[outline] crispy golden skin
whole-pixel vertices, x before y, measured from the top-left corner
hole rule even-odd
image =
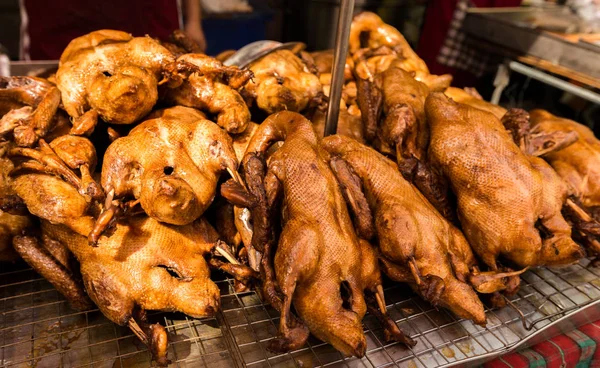
[[[53,225],[46,221],[42,222],[45,235],[65,245],[76,257],[81,265],[81,272],[88,294],[108,319],[122,325],[128,321],[135,306],[150,310],[179,311],[194,317],[201,317],[215,314],[219,307],[219,290],[210,279],[209,268],[203,256],[209,253],[218,237],[217,232],[202,218],[188,225],[176,227],[160,223],[153,219],[145,216],[136,216],[117,224],[112,234],[100,238],[98,247],[90,247],[86,236],[77,235],[62,225]]]
[[[400,60],[400,67],[408,72],[414,73],[416,79],[424,83],[433,91],[443,91],[449,86],[452,79],[451,75],[447,74],[439,76],[430,74],[429,70],[426,64],[412,49],[406,40],[396,28],[384,23],[382,19],[376,14],[369,12],[362,12],[354,17],[351,27],[350,33],[349,48],[351,54],[356,58],[361,52],[359,52],[362,48],[366,48],[379,55],[372,56],[393,55]],[[364,73],[360,73],[362,78],[366,78],[365,73],[373,75],[377,72],[383,71],[391,62],[391,56],[387,56],[373,60],[367,68],[359,62],[355,60],[357,71],[361,68],[366,69]],[[368,57],[362,60],[365,62]]]
[[[366,221],[367,226],[373,226],[379,242],[379,248],[385,264],[391,263],[408,270],[408,278],[398,278],[394,272],[388,274],[394,279],[411,284],[424,298],[433,304],[446,307],[462,318],[472,319],[479,324],[485,324],[485,316],[482,305],[473,289],[466,282],[471,268],[475,263],[474,257],[462,233],[445,219],[411,184],[404,179],[393,163],[374,150],[351,139],[340,136],[332,136],[324,139],[322,145],[333,157],[332,166],[343,187],[349,188],[347,175],[343,166],[345,162],[358,179],[373,217],[373,221]],[[355,191],[347,194],[350,203],[357,203],[361,195]],[[356,216],[364,216],[358,211],[354,211]]]
[[[501,119],[506,114],[507,110],[502,107],[483,100],[479,95],[474,92],[468,91],[464,89],[453,87],[448,87],[444,92],[445,95],[453,99],[455,102],[464,104],[489,112],[493,114],[497,119]]]
[[[577,133],[578,139],[570,146],[543,156],[569,186],[574,195],[578,197],[584,206],[592,208],[600,206],[600,142],[589,128],[574,121],[557,117],[543,110],[534,110],[530,113],[533,129],[548,133],[559,131]]]
[[[425,107],[431,130],[429,153],[431,160],[448,179],[458,201],[457,208],[465,236],[481,260],[492,270],[498,270],[498,258],[502,258],[519,267],[546,265],[559,265],[573,263],[584,255],[583,251],[571,238],[571,228],[560,213],[566,198],[566,188],[552,168],[540,158],[526,155],[515,144],[500,121],[491,113],[454,102],[442,93],[431,93],[427,99]]]
[[[42,230],[45,238],[64,245],[75,255],[81,266],[81,273],[87,293],[105,316],[117,324],[128,325],[149,347],[154,360],[161,366],[167,366],[167,334],[165,328],[159,324],[148,324],[145,315],[145,310],[178,311],[197,318],[214,315],[219,307],[219,290],[210,278],[210,272],[204,257],[209,253],[218,235],[203,218],[187,225],[176,227],[160,223],[150,217],[138,216],[129,218],[126,223],[118,223],[110,237],[100,237],[98,247],[90,247],[87,237],[76,234],[64,226],[42,221]],[[64,295],[68,297],[77,292],[72,291]]]
[[[31,226],[31,221],[29,216],[14,215],[3,211],[8,209],[4,209],[0,208],[0,262],[7,261],[15,261],[18,257],[12,246],[12,240],[14,236],[18,235]],[[0,145],[0,199],[14,194],[10,181],[9,173],[13,168],[12,162],[4,156],[7,144]]]
[[[63,55],[56,76],[57,87],[61,91],[63,107],[71,117],[76,118],[91,109],[96,110],[101,118],[107,122],[118,124],[130,124],[148,114],[158,99],[157,86],[167,65],[175,61],[174,55],[151,37],[141,37],[131,38],[122,32],[107,30],[102,30],[74,39],[66,49]]]
[[[246,69],[240,69],[236,67],[225,66],[218,60],[202,54],[186,54],[178,57],[177,62],[192,65],[196,68],[194,73],[185,79],[178,88],[164,88],[161,92],[161,99],[169,104],[193,107],[216,115],[216,123],[230,133],[243,133],[250,121],[250,113],[246,104],[237,90],[244,86],[252,76],[252,72]]]
[[[246,85],[245,90],[255,98],[259,108],[269,113],[285,110],[298,112],[304,110],[312,102],[320,98],[322,94],[322,86],[317,76],[311,73],[301,59],[288,50],[278,50],[263,57],[250,65],[250,69],[254,74],[254,78]]]
[[[335,178],[317,145],[317,139],[310,122],[301,115],[290,112],[280,112],[269,117],[259,126],[248,147],[244,161],[248,161],[254,155],[263,155],[271,144],[284,139],[284,145],[271,156],[264,181],[269,205],[275,203],[277,198],[281,198],[283,210],[283,228],[273,261],[274,275],[283,297],[280,301],[270,301],[281,311],[280,336],[270,347],[276,350],[287,350],[302,346],[308,336],[289,313],[292,302],[300,318],[313,334],[345,354],[363,356],[367,347],[361,322],[366,310],[363,294],[364,286],[362,280],[361,249]],[[341,293],[342,284],[346,285],[351,295],[351,305],[345,308]],[[262,244],[265,249],[263,260],[270,262],[269,245]],[[273,280],[264,280],[267,284]]]
[[[226,170],[235,171],[237,167],[237,161],[231,139],[226,132],[210,121],[206,120],[201,113],[193,109],[184,107],[174,107],[152,115],[145,121],[132,130],[126,137],[119,138],[111,144],[105,154],[103,165],[101,183],[107,193],[114,191],[115,198],[129,198],[139,199],[142,207],[148,215],[162,222],[180,225],[189,224],[201,216],[212,201],[216,193],[216,186],[221,172]]]

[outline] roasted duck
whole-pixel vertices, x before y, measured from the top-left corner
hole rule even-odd
[[[44,79],[31,77],[0,77],[0,141],[11,139],[19,146],[26,147],[33,147],[40,138],[45,138],[53,131],[64,131],[69,129],[69,124],[64,112],[58,110],[61,99],[60,91],[51,83]]]
[[[250,190],[262,203],[259,207],[263,211],[253,211],[253,217],[277,215],[280,204],[282,209],[283,227],[277,246],[273,243],[275,238],[271,229],[257,229],[259,223],[255,222],[254,234],[260,241],[256,248],[263,251],[262,270],[265,297],[281,313],[280,336],[270,344],[270,348],[277,351],[285,351],[300,347],[305,343],[309,331],[322,340],[330,343],[340,351],[348,355],[363,356],[367,347],[361,323],[366,310],[364,295],[365,289],[372,288],[363,277],[362,252],[336,181],[317,145],[317,139],[310,122],[300,115],[292,112],[280,112],[269,117],[259,126],[248,147],[244,160],[245,179],[250,185]],[[260,163],[264,158],[264,154],[273,143],[282,140],[284,145],[270,157],[266,173]],[[407,343],[412,343],[396,330],[396,338]],[[253,183],[259,183],[264,174],[264,186],[253,189]],[[291,314],[292,302],[300,320]],[[342,293],[350,295],[346,305]],[[261,237],[271,231],[271,236]],[[261,226],[269,226],[268,221]]]
[[[469,88],[462,89],[454,87],[448,87],[444,92],[445,95],[453,99],[455,102],[464,104],[492,113],[497,119],[501,119],[506,114],[507,110],[501,106],[493,104],[483,100],[483,99],[476,90]]]
[[[427,154],[427,147],[429,139],[429,129],[425,115],[425,100],[430,91],[426,85],[413,78],[411,74],[401,68],[400,60],[394,60],[386,70],[375,75],[373,82],[359,79],[358,99],[362,114],[365,134],[371,138],[372,145],[382,153],[395,157],[401,172],[405,178],[416,186],[444,217],[454,220],[454,212],[448,201],[446,181],[429,165]],[[379,119],[383,112],[384,117]]]
[[[442,306],[451,310],[460,317],[470,319],[479,324],[484,325],[486,320],[482,305],[473,289],[468,284],[471,270],[475,265],[475,259],[467,242],[461,232],[447,221],[411,184],[404,179],[393,163],[374,150],[346,137],[332,136],[323,140],[323,148],[332,155],[331,164],[355,217],[355,221],[361,237],[368,239],[376,234],[383,269],[393,280],[409,283],[422,297],[436,306]]]
[[[127,136],[118,139],[110,145],[104,156],[101,183],[107,194],[117,199],[138,201],[145,212],[150,216],[162,222],[180,225],[188,224],[200,217],[212,201],[216,193],[216,186],[221,172],[227,170],[231,173],[236,172],[238,165],[231,139],[226,133],[196,110],[184,107],[174,107],[151,114],[150,118],[134,128]]]
[[[100,237],[98,247],[89,247],[87,238],[73,233],[66,227],[43,222],[43,231],[46,236],[65,245],[76,257],[81,265],[81,272],[87,293],[107,318],[120,325],[129,325],[140,338],[145,339],[158,365],[167,365],[167,331],[159,324],[149,325],[145,320],[145,310],[179,311],[194,317],[212,316],[219,309],[219,289],[210,279],[210,272],[204,256],[210,253],[217,239],[217,234],[203,218],[185,226],[173,227],[144,216],[129,218],[126,223],[117,225],[110,237]],[[141,326],[141,334],[136,326]]]
[[[302,60],[288,50],[278,50],[252,63],[249,68],[254,73],[254,77],[245,87],[246,92],[255,99],[259,108],[270,114],[281,110],[296,111],[302,111],[311,104],[316,105],[321,103],[323,93],[321,84],[318,77],[310,72]]]
[[[596,217],[600,220],[600,165],[600,142],[588,127],[570,120],[557,117],[543,110],[534,110],[530,113],[533,130],[549,133],[560,131],[566,133],[575,132],[578,140],[565,148],[548,153],[543,156],[567,184],[572,192],[581,202],[587,208],[596,213]]]
[[[431,93],[427,99],[425,107],[431,131],[429,156],[438,169],[446,176],[457,199],[457,210],[464,233],[472,248],[482,261],[493,271],[499,270],[502,264],[522,268],[533,266],[570,264],[584,256],[584,252],[571,238],[571,228],[560,213],[567,195],[565,186],[552,168],[541,159],[521,152],[500,121],[491,113],[454,102],[442,93]]]
[[[243,133],[250,121],[250,113],[243,99],[237,90],[244,86],[252,76],[252,72],[234,67],[225,66],[217,60],[202,54],[185,54],[177,59],[177,65],[191,65],[196,67],[186,71],[192,72],[186,79],[181,81],[181,85],[175,89],[172,83],[161,91],[161,99],[172,105],[179,105],[197,108],[212,114],[216,115],[216,123],[230,133]],[[178,73],[185,73],[184,70]]]
[[[4,211],[13,209],[9,202],[15,200],[13,191],[11,186],[9,174],[13,167],[12,162],[4,156],[10,143],[0,143],[0,262],[13,261],[17,259],[18,255],[13,248],[12,243],[13,238],[32,226],[31,220],[24,209],[20,209],[23,215],[13,214]]]
[[[412,49],[406,40],[396,28],[384,23],[380,17],[370,12],[362,12],[354,17],[350,31],[349,50],[355,60],[357,70],[361,68],[360,63],[364,63],[371,57],[377,57],[377,63],[370,63],[377,68],[363,66],[365,72],[373,75],[378,72],[384,71],[394,58],[400,59],[401,68],[408,72],[413,73],[415,78],[425,84],[433,91],[444,91],[450,84],[452,77],[448,74],[440,76],[430,74],[429,70],[426,64]],[[362,75],[363,79],[368,76]]]

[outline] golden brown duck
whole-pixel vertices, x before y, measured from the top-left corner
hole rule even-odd
[[[464,88],[464,89],[453,87],[448,87],[444,92],[445,95],[453,99],[455,102],[464,104],[492,113],[497,119],[501,119],[506,114],[507,110],[501,106],[493,104],[484,100],[478,93],[477,91],[471,88]]]
[[[252,71],[235,67],[225,66],[218,60],[202,54],[187,54],[181,56],[177,59],[178,65],[191,65],[195,66],[191,75],[181,82],[180,86],[175,89],[172,83],[161,91],[161,99],[170,105],[179,105],[197,108],[212,114],[216,115],[216,123],[230,133],[243,133],[250,121],[250,113],[246,104],[237,90],[244,86],[252,76]]]
[[[386,70],[376,75],[373,81],[358,79],[358,99],[361,110],[365,132],[371,139],[372,144],[381,152],[395,157],[401,172],[405,178],[416,186],[444,217],[454,220],[454,212],[449,203],[446,195],[447,187],[446,181],[430,167],[427,157],[427,147],[429,139],[429,131],[424,110],[425,100],[429,93],[429,88],[424,84],[413,78],[411,74],[402,69],[399,60],[394,60]]]
[[[540,158],[526,155],[515,144],[500,121],[491,113],[454,102],[442,93],[431,93],[427,99],[425,107],[431,130],[429,153],[431,160],[448,179],[457,199],[457,210],[465,235],[476,254],[493,271],[499,270],[500,264],[506,262],[520,268],[543,265],[560,265],[572,263],[584,256],[584,252],[571,238],[571,228],[560,213],[567,196],[566,188],[552,168]]]
[[[355,115],[347,108],[340,107],[337,129],[337,134],[353,138],[361,142],[365,142],[363,128],[363,122],[360,115]],[[319,109],[317,109],[311,118],[315,131],[320,139],[322,139],[324,135],[325,124],[326,120],[326,112]]]
[[[317,146],[317,139],[310,122],[301,115],[291,112],[280,112],[269,117],[260,126],[249,144],[244,160],[244,169],[250,190],[261,202],[262,213],[253,210],[255,236],[259,238],[258,250],[264,251],[261,267],[265,297],[281,313],[280,336],[270,344],[270,348],[277,351],[286,351],[300,347],[305,343],[309,331],[322,340],[332,344],[338,350],[348,355],[363,356],[367,347],[361,323],[366,310],[366,306],[363,294],[367,286],[367,278],[363,279],[362,250],[351,223],[345,204],[333,175]],[[270,228],[271,235],[261,238],[265,232],[256,227],[270,226],[269,222],[257,223],[257,214],[263,217],[277,216],[280,203],[283,214],[282,232],[275,252],[274,236]],[[276,141],[284,141],[283,145],[270,158],[267,172],[261,163],[268,148]],[[342,288],[349,294],[349,305],[345,304],[342,294]],[[408,343],[412,342],[399,333],[394,337]],[[301,322],[291,312],[292,302]]]
[[[559,131],[566,132],[576,132],[577,140],[568,147],[554,151],[543,156],[567,184],[573,193],[581,202],[585,206],[594,211],[599,212],[600,204],[600,142],[589,128],[572,120],[557,117],[544,110],[533,110],[530,114],[533,128],[546,133]]]
[[[443,91],[449,86],[453,76],[447,74],[440,76],[430,74],[428,67],[425,63],[412,49],[406,40],[396,28],[384,23],[382,19],[377,15],[371,12],[362,12],[354,17],[351,27],[350,34],[349,47],[350,53],[354,56],[357,68],[359,68],[359,63],[365,61],[371,56],[375,56],[383,54],[392,54],[400,59],[401,68],[409,72],[414,73],[415,78],[425,84],[433,91]],[[356,61],[356,55],[362,48],[366,48],[370,50],[364,57],[360,57],[361,61]],[[384,58],[382,66],[389,63],[389,57]],[[375,55],[369,55],[370,52]],[[374,74],[376,71],[370,71]],[[382,71],[381,67],[378,71]]]
[[[107,194],[112,196],[116,199],[138,201],[145,212],[150,216],[162,222],[180,225],[188,224],[200,217],[212,201],[215,195],[217,182],[221,173],[226,170],[232,173],[237,170],[237,161],[230,136],[196,110],[184,107],[174,107],[152,114],[150,118],[134,128],[127,136],[118,139],[109,146],[104,157],[101,183]]]
[[[56,74],[57,87],[61,91],[63,107],[71,117],[76,118],[93,109],[106,122],[117,124],[130,124],[148,114],[157,101],[158,97],[157,85],[166,76],[167,66],[175,62],[174,56],[158,42],[149,37],[134,37],[123,32],[107,30],[100,30],[74,39],[66,49],[60,61],[59,68]]]
[[[270,114],[281,110],[296,111],[302,111],[311,104],[320,104],[322,97],[322,87],[318,77],[311,73],[303,61],[289,50],[277,50],[252,63],[249,68],[254,74],[254,78],[245,87],[246,92],[254,98],[259,108]]]
[[[12,162],[5,156],[9,143],[0,143],[0,262],[14,261],[19,257],[12,246],[12,241],[13,237],[18,235],[31,226],[31,221],[28,215],[15,215],[4,211],[10,208],[9,202],[14,193],[10,184],[9,172],[14,168]]]
[[[52,130],[68,124],[65,120],[63,113],[57,113],[61,98],[60,91],[51,83],[44,79],[32,77],[0,77],[0,140],[13,140],[18,146],[31,147],[35,145],[39,139],[44,137]]]
[[[331,164],[355,217],[355,222],[362,238],[369,238],[376,235],[383,265],[389,276],[397,281],[409,283],[420,295],[435,306],[442,306],[449,309],[460,317],[470,319],[479,324],[485,325],[485,316],[482,305],[473,289],[468,284],[471,271],[476,262],[466,240],[460,231],[446,220],[409,182],[404,179],[393,163],[374,150],[351,139],[340,136],[332,136],[324,139],[322,143],[323,148],[332,156]],[[401,278],[395,269],[403,269],[409,271]]]
[[[43,222],[43,231],[47,237],[65,245],[76,257],[81,265],[81,273],[87,293],[105,316],[115,323],[132,327],[138,337],[145,337],[155,360],[162,365],[166,365],[167,336],[166,331],[160,324],[148,325],[144,318],[144,310],[179,311],[196,318],[214,315],[219,307],[219,289],[210,279],[210,271],[204,257],[209,254],[217,239],[217,234],[204,219],[200,219],[186,226],[172,227],[145,216],[137,216],[117,225],[110,237],[100,237],[98,247],[89,247],[87,238],[73,233],[66,227]],[[133,319],[142,329],[142,334],[136,331]]]
[[[78,234],[87,236],[88,227],[94,223],[92,216],[97,209],[97,200],[103,199],[104,195],[99,185],[92,177],[96,163],[96,154],[94,146],[87,138],[68,135],[57,138],[48,145],[44,140],[40,140],[40,145],[37,149],[15,147],[8,151],[9,158],[17,164],[11,173],[13,179],[11,185],[16,195],[23,201],[29,212],[36,216],[56,224],[64,224]]]

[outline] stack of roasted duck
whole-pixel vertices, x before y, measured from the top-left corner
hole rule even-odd
[[[96,306],[113,322],[130,327],[149,347],[157,364],[167,365],[167,334],[163,326],[147,322],[146,310],[179,311],[194,317],[213,316],[219,309],[219,290],[210,277],[215,268],[233,276],[237,291],[253,288],[281,314],[279,333],[268,348],[281,353],[303,346],[310,333],[348,355],[363,356],[367,346],[361,322],[367,311],[381,321],[387,339],[414,345],[387,315],[381,276],[406,284],[427,301],[483,326],[487,323],[482,301],[499,307],[519,288],[519,275],[530,267],[567,265],[600,252],[600,144],[588,128],[542,111],[507,110],[483,101],[476,91],[450,87],[451,75],[433,76],[400,33],[374,14],[362,12],[353,21],[337,135],[322,138],[334,52],[275,51],[243,69],[223,65],[219,59],[195,53],[193,43],[178,33],[169,43],[112,30],[97,31],[73,40],[62,54],[57,73],[47,80],[31,77],[0,78],[0,260],[13,260],[19,255],[80,310]]]

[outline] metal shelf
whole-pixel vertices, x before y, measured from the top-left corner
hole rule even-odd
[[[232,280],[217,281],[222,295],[222,310],[215,318],[193,319],[181,314],[167,313],[150,313],[150,319],[165,324],[170,338],[169,356],[173,367],[299,367],[322,366],[365,367],[423,367],[480,364],[484,361],[547,338],[600,318],[600,269],[588,268],[586,260],[576,265],[559,269],[538,269],[524,273],[521,291],[511,300],[525,314],[528,324],[535,323],[529,331],[524,328],[517,312],[509,307],[487,311],[488,327],[483,329],[469,321],[461,320],[445,310],[436,310],[402,285],[390,283],[386,290],[388,311],[402,329],[419,342],[412,350],[395,343],[385,345],[381,327],[372,316],[366,315],[364,322],[368,345],[366,356],[362,359],[344,357],[330,346],[311,337],[304,348],[285,354],[273,354],[266,350],[267,342],[276,335],[279,318],[274,309],[264,305],[255,292],[234,293]],[[1,341],[0,362],[2,367],[36,366],[41,367],[147,367],[151,358],[146,349],[128,329],[111,323],[97,310],[81,312],[70,309],[63,297],[46,281],[29,268],[0,272]]]

